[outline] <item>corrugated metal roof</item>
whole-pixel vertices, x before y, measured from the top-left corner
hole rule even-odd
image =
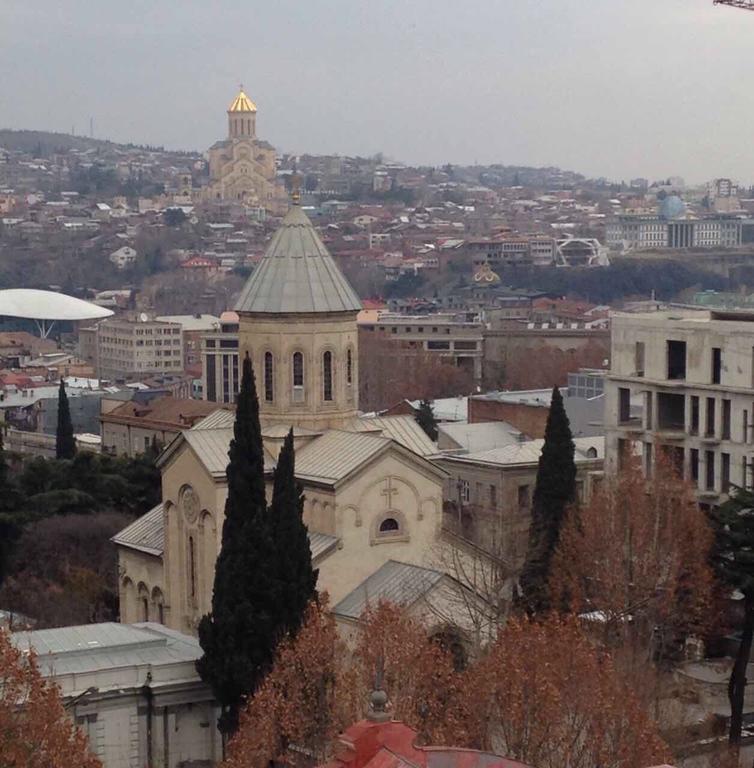
[[[382,600],[401,606],[410,606],[427,593],[443,578],[443,574],[438,571],[396,561],[390,559],[337,604],[333,610],[334,614],[353,619],[359,619],[369,605],[376,605]]]
[[[110,539],[116,544],[125,546],[157,556],[162,556],[164,548],[164,535],[163,504],[160,503],[147,513],[139,518]]]
[[[213,475],[224,475],[229,460],[228,455],[229,446],[233,436],[233,428],[216,428],[212,429],[187,430],[183,434],[185,439],[194,451],[209,473]]]
[[[105,669],[147,664],[155,666],[194,661],[203,654],[197,639],[155,623],[127,624],[108,622],[95,624],[13,633],[11,639],[15,646],[22,650],[34,648],[38,655],[38,663],[44,675],[77,674]]]
[[[361,431],[374,431],[378,430],[386,437],[391,438],[408,449],[421,456],[425,457],[437,454],[437,448],[412,416],[406,415],[399,415],[395,416],[384,416],[366,417],[355,419],[347,425],[351,428]]]
[[[455,458],[462,460],[478,461],[504,465],[527,464],[537,464],[544,444],[544,439],[535,439],[486,451],[478,452]],[[590,459],[604,458],[604,436],[595,438],[574,438],[574,444],[575,448],[574,459],[577,464]],[[586,452],[591,449],[597,454],[591,458]]]
[[[506,422],[485,422],[477,423],[456,422],[437,425],[439,432],[443,433],[461,448],[471,453],[499,448],[520,443],[522,433],[512,425]]]
[[[216,429],[221,428],[233,427],[235,416],[235,411],[225,408],[218,408],[192,427],[192,430]]]
[[[327,483],[334,483],[346,477],[368,460],[388,447],[391,441],[387,438],[363,432],[356,433],[338,430],[329,430],[325,434],[299,449],[296,458],[296,476],[301,479]]]
[[[309,531],[308,536],[312,559],[314,563],[322,556],[326,554],[336,546],[338,540],[337,537],[317,532]]]
[[[360,311],[361,303],[357,295],[327,250],[309,219],[299,206],[292,206],[273,238],[264,256],[244,286],[235,308],[239,312],[269,313],[273,314],[290,313]]]

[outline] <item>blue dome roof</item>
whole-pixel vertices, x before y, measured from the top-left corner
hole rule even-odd
[[[678,195],[670,195],[660,202],[658,212],[660,217],[667,219],[674,219],[682,217],[686,211],[686,206],[683,200]]]

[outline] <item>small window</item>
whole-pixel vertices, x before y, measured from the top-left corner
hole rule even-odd
[[[190,597],[193,599],[196,595],[196,573],[195,550],[195,545],[193,537],[189,537],[188,543],[189,569],[189,577]]]
[[[645,370],[645,342],[636,342],[635,347],[635,373],[637,377],[643,377]]]
[[[517,493],[518,499],[518,505],[519,509],[524,510],[528,509],[530,505],[530,487],[527,485],[523,485],[518,487]]]
[[[332,354],[330,351],[326,351],[323,355],[323,399],[326,401],[333,401],[332,375]]]
[[[722,432],[721,436],[723,440],[729,440],[731,437],[731,400],[727,399],[722,399],[722,423],[721,428]]]
[[[722,493],[728,493],[730,486],[730,454],[723,452],[721,455],[721,489]]]
[[[400,526],[398,522],[395,518],[387,518],[382,521],[379,527],[379,533],[389,533],[396,532],[400,530]]]
[[[711,380],[713,384],[721,384],[721,371],[722,365],[721,352],[721,348],[712,348],[712,365]]]
[[[346,365],[346,381],[349,386],[352,385],[353,379],[353,366],[352,351],[350,348],[347,350]]]
[[[715,482],[715,456],[713,451],[705,451],[705,486],[707,490],[714,490]]]
[[[686,342],[674,340],[667,340],[667,378],[671,380],[686,379]]]
[[[274,364],[272,352],[266,352],[264,359],[264,379],[265,401],[268,402],[272,402],[274,398]]]
[[[691,479],[693,480],[695,485],[698,484],[699,474],[699,450],[694,448],[690,449],[689,465]]]
[[[292,360],[292,369],[293,403],[300,403],[304,401],[304,369],[303,354],[300,352],[294,352]]]

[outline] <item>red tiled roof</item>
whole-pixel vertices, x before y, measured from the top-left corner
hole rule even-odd
[[[378,722],[363,720],[348,728],[339,738],[339,748],[334,758],[319,768],[530,768],[522,763],[493,754],[460,748],[416,746],[417,731],[398,721]]]

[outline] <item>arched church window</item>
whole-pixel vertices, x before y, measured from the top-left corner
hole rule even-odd
[[[274,396],[274,391],[273,387],[274,383],[274,364],[272,352],[266,352],[264,358],[264,379],[265,401],[268,402],[273,402]]]
[[[400,530],[400,526],[398,521],[394,518],[388,517],[381,522],[379,528],[379,533],[387,533],[396,532]]]
[[[329,350],[323,353],[323,399],[326,401],[333,401],[332,373],[332,354]]]
[[[346,381],[349,386],[353,383],[353,366],[352,351],[350,348],[347,350],[346,373]]]
[[[304,401],[304,365],[303,354],[300,352],[294,352],[292,360],[292,368],[293,402],[300,403]]]
[[[196,595],[196,563],[195,542],[193,536],[190,536],[188,541],[189,571],[189,578],[190,596],[193,600]]]

